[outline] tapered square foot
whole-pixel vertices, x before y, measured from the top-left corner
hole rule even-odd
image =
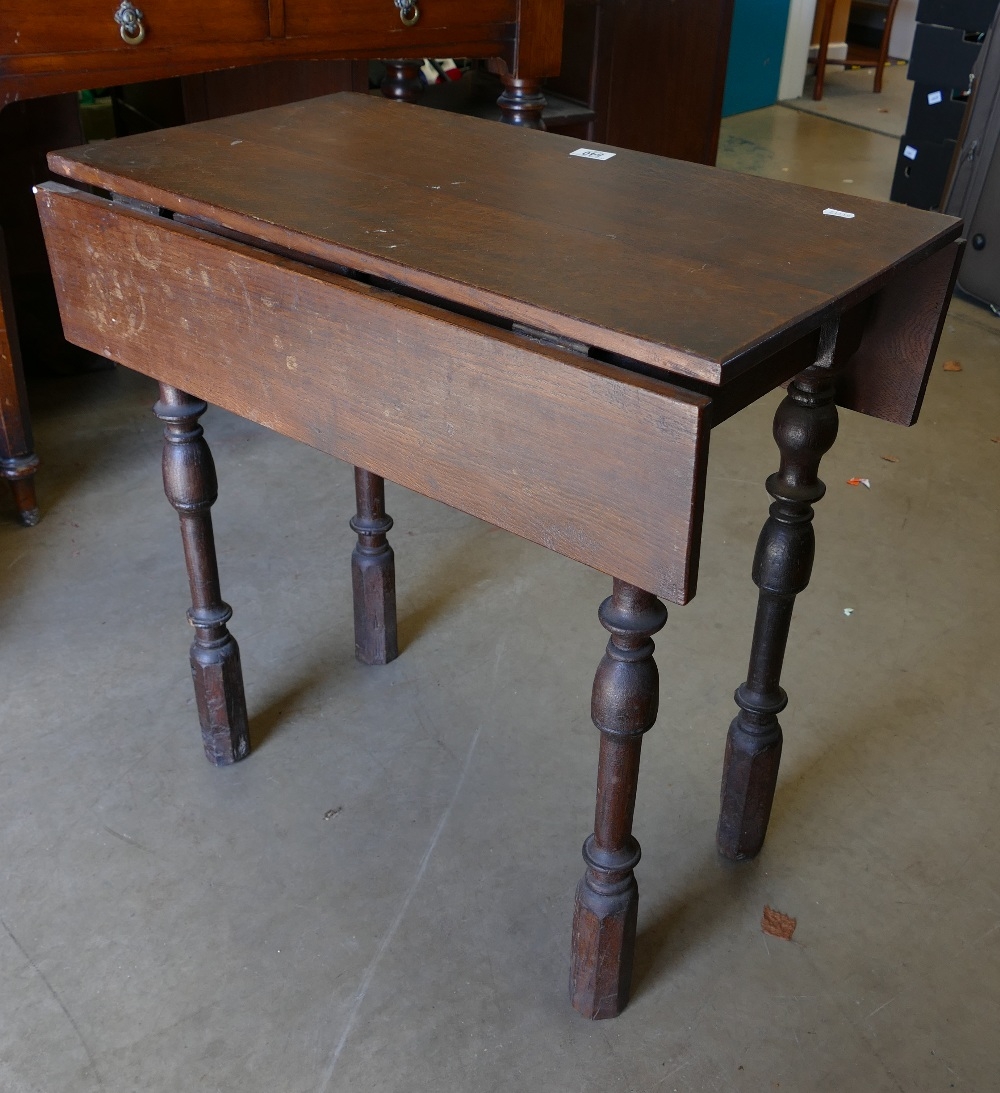
[[[386,545],[378,554],[365,553],[356,547],[352,555],[352,575],[354,602],[355,646],[357,660],[372,665],[384,665],[398,657],[394,559],[392,548]]]
[[[775,791],[782,746],[781,728],[776,726],[765,735],[747,733],[736,720],[730,726],[725,753],[717,842],[719,853],[732,860],[745,860],[755,857],[763,846]]]
[[[603,896],[590,889],[584,876],[577,888],[574,910],[570,983],[570,1000],[574,1009],[584,1017],[596,1020],[616,1017],[624,1010],[629,998],[636,931],[638,891],[634,878],[626,892],[610,897]]]
[[[210,762],[217,766],[229,765],[245,758],[250,754],[250,741],[240,656],[236,641],[229,635],[222,646],[205,648],[196,644],[191,647],[191,667],[205,753]]]

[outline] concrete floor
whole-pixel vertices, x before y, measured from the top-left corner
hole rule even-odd
[[[892,63],[884,68],[882,92],[873,93],[874,72],[872,68],[860,69],[847,69],[831,66],[826,69],[823,98],[817,101],[812,98],[815,80],[808,74],[803,92],[799,98],[783,101],[781,105],[899,138],[905,131],[914,83],[908,79],[908,65]]]
[[[714,434],[699,595],[660,634],[661,718],[646,739],[635,828],[644,850],[634,1001],[616,1022],[586,1023],[566,1003],[570,917],[583,837],[591,830],[597,737],[588,720],[589,687],[606,639],[595,614],[611,583],[601,575],[397,488],[391,488],[403,656],[384,669],[353,662],[349,572],[351,469],[216,410],[205,416],[223,487],[215,512],[225,591],[243,653],[256,754],[237,767],[216,771],[202,757],[187,663],[186,590],[175,516],[161,495],[152,384],[122,370],[53,383],[34,392],[44,520],[32,531],[15,526],[6,495],[0,509],[3,884],[0,893],[0,1089],[13,1093],[215,1093],[555,1091],[994,1091],[1000,1011],[1000,855],[995,841],[1000,773],[997,541],[1000,530],[1000,322],[964,302],[954,304],[920,424],[908,431],[847,413],[825,468],[815,580],[800,602],[786,665],[785,755],[768,842],[758,861],[733,868],[714,853],[720,758],[735,685],[743,679],[756,597],[748,567],[767,501],[761,484],[775,466],[769,397]],[[731,166],[885,197],[888,164],[875,135],[781,108],[727,122],[723,159]],[[760,933],[765,903],[799,920],[791,943]],[[853,475],[871,478],[871,491],[845,485]]]

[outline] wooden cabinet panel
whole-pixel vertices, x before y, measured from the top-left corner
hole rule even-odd
[[[566,0],[561,76],[546,82],[554,91],[589,105],[597,115],[588,136],[594,141],[712,165],[715,160],[734,0]]]
[[[145,40],[137,46],[124,42],[114,17],[118,7],[118,0],[61,0],[59,4],[17,5],[7,8],[0,23],[0,55],[71,53],[108,50],[131,54],[156,52],[158,47],[252,41],[267,37],[269,28],[267,0],[158,0],[138,0],[135,6],[142,11]]]

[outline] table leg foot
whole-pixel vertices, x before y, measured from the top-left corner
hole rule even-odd
[[[398,656],[395,585],[394,551],[387,541],[387,534],[394,522],[385,512],[384,479],[361,468],[355,468],[357,514],[349,522],[359,539],[352,553],[352,572],[356,658],[363,663],[375,665],[387,664]]]
[[[742,712],[731,723],[726,742],[717,842],[720,854],[733,860],[744,860],[754,857],[762,848],[769,820],[776,784],[782,747],[782,731],[775,713],[765,714],[751,708],[745,688],[741,687],[735,695]]]
[[[35,491],[35,474],[39,466],[39,459],[33,452],[28,454],[0,460],[0,475],[8,480],[20,522],[25,526],[30,527],[37,525],[40,519],[40,514]]]
[[[633,871],[640,858],[640,846],[631,833],[637,785],[642,736],[655,722],[658,706],[658,675],[651,636],[665,625],[667,610],[654,596],[616,579],[613,595],[600,606],[600,622],[612,635],[595,677],[592,699],[592,720],[601,733],[594,833],[587,840],[582,851],[587,869],[577,889],[573,921],[570,997],[574,1009],[591,1020],[615,1017],[623,1010],[629,998],[639,893]]]
[[[782,746],[782,731],[777,717],[788,701],[779,683],[795,597],[808,586],[814,555],[813,504],[822,498],[826,488],[817,476],[820,460],[836,440],[838,423],[833,376],[829,367],[813,366],[794,379],[775,415],[774,435],[780,454],[780,470],[768,478],[766,488],[773,499],[768,520],[761,531],[753,563],[753,580],[760,591],[747,680],[735,693],[739,712],[730,726],[725,755],[717,844],[721,855],[737,861],[752,858],[761,850],[770,816]]]
[[[25,526],[36,526],[40,517],[35,493],[34,476],[40,464],[35,453],[15,316],[4,237],[0,229],[0,476],[9,482],[20,522]]]
[[[211,620],[207,613],[196,614],[193,609],[188,616],[198,635],[190,650],[192,674],[205,754],[213,765],[226,766],[246,758],[250,752],[249,730],[239,649],[236,641],[226,629],[225,624],[232,615],[226,604],[220,604],[224,609]],[[216,628],[227,632],[214,642],[207,635]]]
[[[238,644],[226,628],[233,611],[222,599],[210,509],[217,497],[218,489],[214,461],[197,419],[208,409],[204,402],[162,383],[160,397],[153,410],[164,424],[163,477],[166,496],[179,515],[192,602],[187,618],[196,631],[189,655],[206,757],[217,767],[244,759],[250,752],[249,730]]]

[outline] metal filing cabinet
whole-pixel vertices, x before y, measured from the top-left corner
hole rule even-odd
[[[908,74],[914,85],[905,134],[901,139],[891,193],[891,200],[925,209],[938,209],[962,123],[970,86],[970,76],[984,37],[998,6],[998,0],[920,0],[917,12],[917,25]]]

